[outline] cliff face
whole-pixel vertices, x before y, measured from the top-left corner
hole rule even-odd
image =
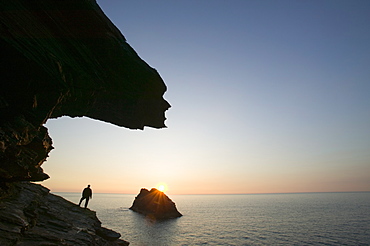
[[[118,239],[120,235],[101,226],[101,222],[97,218],[95,212],[88,209],[84,209],[66,200],[61,197],[50,194],[48,189],[38,185],[27,182],[16,182],[11,184],[7,196],[0,199],[0,245],[69,245],[73,246],[78,245],[94,245],[98,246],[119,245],[128,245],[128,242]]]
[[[24,181],[41,181],[50,177],[41,169],[41,164],[45,161],[53,147],[47,129],[42,125],[49,119],[63,116],[80,117],[84,116],[132,129],[142,129],[146,126],[157,128],[164,128],[165,112],[170,106],[163,96],[167,88],[156,70],[147,65],[126,42],[124,37],[105,15],[94,0],[40,0],[36,1],[22,0],[0,1],[0,172],[0,208],[8,209],[18,201],[23,207],[11,209],[8,215],[0,212],[0,241],[0,245],[8,239],[25,246],[30,238],[49,237],[45,228],[58,228],[60,221],[48,225],[48,211],[57,209],[59,205],[54,205],[54,200],[66,207],[72,206],[52,195],[39,195],[48,192],[25,186]],[[68,227],[63,226],[60,233],[51,232],[49,245],[54,245],[51,238],[55,237],[55,245],[68,240],[62,233],[73,234],[83,233],[90,241],[86,245],[99,245],[101,238],[90,237],[87,235],[104,234],[104,230],[90,229],[79,231],[74,226]],[[96,228],[98,223],[87,210],[85,218],[92,218],[90,222]],[[27,198],[28,191],[37,193],[32,199]],[[85,245],[76,241],[66,245]],[[38,199],[39,196],[47,197],[45,202]]]
[[[46,128],[42,125],[49,119],[63,116],[78,117],[85,116],[132,129],[142,129],[146,126],[158,128],[164,127],[165,117],[164,113],[170,106],[163,98],[166,86],[157,72],[146,64],[126,42],[125,38],[103,13],[94,0],[40,0],[36,1],[20,0],[0,1],[0,49],[1,53],[0,62],[1,71],[0,80],[0,181],[30,180],[39,181],[48,178],[40,167],[47,157],[52,143]]]

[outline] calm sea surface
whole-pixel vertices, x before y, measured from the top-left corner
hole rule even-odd
[[[131,245],[151,245],[155,246],[176,245],[370,245],[370,192],[361,193],[320,193],[286,194],[240,195],[174,195],[170,196],[183,216],[177,219],[165,221],[151,221],[129,209],[136,195],[110,194],[94,194],[88,208],[96,211],[99,218],[104,226],[121,233],[123,239],[129,241]],[[77,204],[80,198],[80,193],[55,193]]]

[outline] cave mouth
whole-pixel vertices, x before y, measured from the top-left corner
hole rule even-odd
[[[122,148],[129,145],[127,138],[130,133],[136,135],[144,132],[120,127],[109,123],[85,117],[78,117],[74,118],[65,116],[55,119],[48,119],[44,126],[48,128],[49,134],[53,140],[54,149],[49,154],[49,156],[43,166],[44,171],[51,177],[49,179],[42,181],[43,185],[57,192],[80,192],[81,188],[89,183],[96,184],[105,182],[109,180],[109,175],[115,172],[115,168],[118,156]]]
[[[158,183],[163,177],[163,170],[160,168],[168,158],[172,158],[168,151],[169,140],[172,136],[171,132],[166,129],[145,128],[144,131],[133,130],[116,126],[108,123],[84,117],[74,118],[65,116],[55,119],[49,119],[44,126],[48,128],[49,134],[53,140],[54,149],[49,154],[49,156],[43,166],[43,171],[51,177],[41,182],[45,186],[55,192],[76,192],[80,193],[82,188],[89,184],[100,193],[128,193],[133,194],[143,185],[153,185]],[[144,179],[134,178],[142,175],[149,176]],[[144,171],[143,167],[149,168],[154,171]]]

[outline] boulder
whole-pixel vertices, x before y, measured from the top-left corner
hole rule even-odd
[[[174,202],[166,195],[162,192],[154,188],[149,191],[146,189],[144,187],[136,197],[130,209],[134,211],[144,215],[152,219],[158,220],[176,218],[183,215],[178,211]]]
[[[102,227],[101,227],[96,230],[96,234],[105,239],[109,241],[114,241],[120,238],[121,236],[121,234],[114,231],[113,230]]]

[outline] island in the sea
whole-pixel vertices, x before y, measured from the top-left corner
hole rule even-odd
[[[158,220],[169,219],[181,217],[182,215],[177,209],[175,203],[166,195],[162,192],[156,189],[157,188],[152,188],[150,191],[144,188],[142,188],[139,193],[136,197],[130,209],[141,214],[145,215],[151,219]]]

